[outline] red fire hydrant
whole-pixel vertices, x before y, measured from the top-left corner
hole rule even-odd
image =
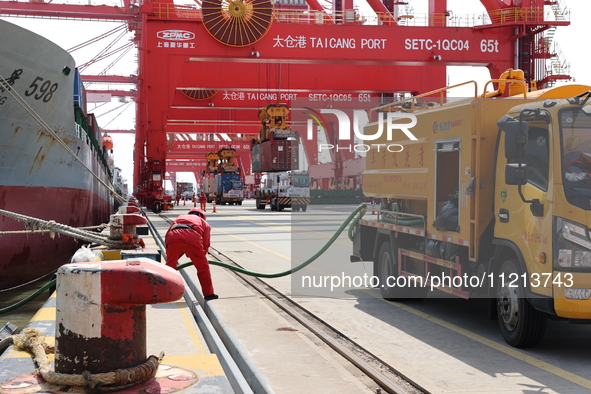
[[[180,275],[175,270],[146,258],[139,258],[131,260],[65,264],[57,271],[55,371],[59,373],[72,374],[79,374],[85,371],[95,374],[133,367],[146,361],[146,304],[173,302],[181,298],[184,292],[184,284]]]

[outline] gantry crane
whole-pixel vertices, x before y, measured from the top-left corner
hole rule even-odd
[[[397,13],[396,1],[366,0],[377,16],[374,24],[370,24],[359,15],[351,0],[337,0],[329,11],[315,0],[292,4],[267,0],[204,0],[200,6],[175,5],[172,0],[133,2],[126,0],[123,7],[57,4],[41,2],[0,1],[0,12],[5,15],[21,15],[86,18],[124,21],[135,34],[134,41],[138,47],[139,72],[137,77],[136,144],[134,154],[134,194],[150,208],[162,197],[168,156],[167,133],[215,133],[256,135],[259,125],[251,110],[271,103],[286,103],[291,109],[297,100],[314,94],[338,100],[360,100],[366,96],[381,97],[403,92],[415,93],[428,91],[445,85],[445,65],[485,65],[495,79],[507,68],[522,68],[528,82],[535,81],[540,88],[567,76],[559,62],[551,73],[546,62],[556,53],[550,43],[554,28],[570,24],[558,0],[481,0],[487,11],[486,19],[469,26],[460,26],[448,11],[446,0],[430,0],[428,21],[425,26],[410,26],[408,16]],[[314,165],[315,156],[309,154],[308,161]]]

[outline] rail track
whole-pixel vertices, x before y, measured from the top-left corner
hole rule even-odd
[[[394,367],[388,364],[349,338],[327,322],[321,319],[293,300],[259,278],[232,271],[243,285],[255,291],[264,297],[286,316],[298,323],[312,334],[318,338],[338,355],[342,365],[347,364],[353,365],[360,373],[359,380],[369,388],[377,393],[416,394],[428,392],[410,378],[402,374]],[[210,251],[215,252],[219,261],[243,268],[235,261],[211,246]],[[163,252],[165,250],[163,238],[149,222],[154,238]],[[171,224],[172,220],[161,213],[159,216]]]

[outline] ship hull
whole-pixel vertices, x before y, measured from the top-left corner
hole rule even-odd
[[[111,183],[108,169],[100,163],[99,156],[105,154],[93,144],[89,134],[76,124],[74,109],[75,64],[71,56],[63,49],[40,36],[5,21],[0,21],[0,33],[5,39],[0,42],[0,75],[9,83],[0,86],[0,209],[45,220],[51,220],[74,227],[96,226],[107,221],[113,209],[113,200],[107,188]],[[0,215],[0,291],[19,286],[47,275],[68,261],[79,245],[79,241],[63,235],[13,233],[26,230],[24,223]],[[18,94],[25,103],[21,103],[9,93]],[[94,138],[100,137],[100,130]]]

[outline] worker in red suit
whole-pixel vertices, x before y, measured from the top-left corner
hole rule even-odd
[[[167,257],[166,264],[170,267],[176,269],[179,258],[184,255],[190,258],[195,267],[205,300],[217,299],[219,297],[214,293],[209,264],[206,256],[210,245],[210,235],[211,229],[209,225],[206,221],[206,216],[200,208],[192,208],[187,214],[179,215],[168,230],[165,236],[166,252]]]
[[[206,211],[207,197],[203,191],[202,190],[199,196],[200,207],[205,213]]]

